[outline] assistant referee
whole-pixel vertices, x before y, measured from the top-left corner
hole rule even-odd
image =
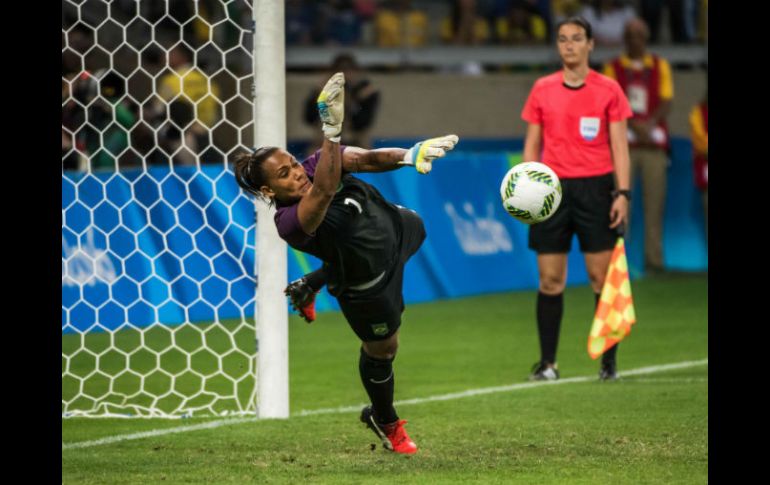
[[[619,228],[627,218],[630,195],[629,186],[630,166],[626,126],[632,112],[625,95],[617,82],[589,68],[589,55],[594,46],[591,26],[583,17],[571,17],[557,24],[557,47],[564,69],[536,81],[522,112],[522,117],[528,124],[523,155],[525,161],[540,161],[554,170],[561,180],[563,193],[562,203],[557,211],[549,220],[530,226],[529,247],[537,252],[539,283],[536,312],[541,354],[541,359],[533,367],[529,380],[554,380],[559,378],[556,354],[563,311],[563,296],[567,274],[567,258],[573,236],[577,234],[592,289],[598,302]],[[599,376],[603,380],[616,379],[616,345],[603,354]]]

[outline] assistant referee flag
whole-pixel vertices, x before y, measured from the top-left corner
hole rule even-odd
[[[631,327],[636,321],[632,298],[628,267],[623,237],[620,237],[617,242],[612,254],[607,274],[596,311],[588,341],[588,352],[592,359],[595,359],[630,333]]]

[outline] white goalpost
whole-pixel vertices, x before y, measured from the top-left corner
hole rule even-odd
[[[283,290],[287,284],[287,246],[279,237],[273,221],[275,209],[257,201],[257,242],[258,268],[265,269],[256,273],[263,276],[259,280],[257,300],[258,392],[258,413],[260,418],[287,418],[289,414],[288,367],[288,316]],[[254,129],[255,147],[270,145],[286,149],[285,94],[285,63],[284,3],[272,0],[256,0],[254,11],[255,38],[254,43]]]
[[[288,311],[283,289],[287,281],[287,248],[277,235],[272,219],[274,210],[242,194],[234,179],[231,164],[234,155],[262,145],[286,146],[283,2],[264,0],[62,0],[62,417],[182,417],[248,415],[269,418],[288,418]]]

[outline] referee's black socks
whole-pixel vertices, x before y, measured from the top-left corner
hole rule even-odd
[[[563,313],[563,293],[555,295],[548,295],[538,291],[537,302],[537,321],[541,353],[541,360],[551,363],[555,363],[561,322]]]
[[[380,359],[369,356],[361,347],[359,363],[360,376],[367,393],[371,400],[375,415],[380,423],[387,424],[397,421],[398,417],[393,406],[394,388],[393,359]]]
[[[615,364],[616,360],[616,356],[617,350],[619,343],[617,343],[602,354],[602,364]],[[598,308],[599,303],[601,294],[595,294],[595,308]]]

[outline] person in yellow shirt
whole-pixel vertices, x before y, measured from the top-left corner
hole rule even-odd
[[[425,45],[428,37],[428,19],[426,13],[412,7],[410,0],[394,0],[381,8],[374,18],[377,47],[417,47]]]
[[[533,4],[525,0],[513,0],[510,4],[505,17],[498,17],[496,21],[497,36],[503,43],[510,44],[541,44],[545,43],[548,33],[548,28],[545,21],[539,14]]]
[[[691,130],[691,138],[693,147],[694,163],[694,181],[697,188],[701,191],[704,211],[704,220],[706,231],[708,237],[708,99],[707,92],[702,101],[692,108],[689,117],[689,122]]]
[[[218,98],[220,94],[219,86],[212,81],[197,67],[191,65],[188,50],[178,45],[168,53],[168,64],[172,72],[163,75],[159,80],[159,94],[169,105],[169,116],[171,121],[184,131],[184,145],[189,149],[179,152],[179,161],[184,164],[194,164],[196,159],[190,155],[197,155],[209,145],[209,131],[220,120],[220,114]],[[176,151],[182,140],[181,134],[174,128],[168,127],[163,133],[171,150]]]
[[[665,205],[669,144],[669,132],[666,120],[670,112],[673,95],[673,85],[670,64],[664,59],[647,51],[649,31],[643,20],[636,17],[627,23],[624,30],[625,53],[605,65],[603,74],[618,81],[629,101],[634,115],[628,122],[628,139],[630,148],[632,184],[634,177],[641,175],[645,230],[645,267],[651,272],[662,272],[664,268],[663,243],[663,221]]]

